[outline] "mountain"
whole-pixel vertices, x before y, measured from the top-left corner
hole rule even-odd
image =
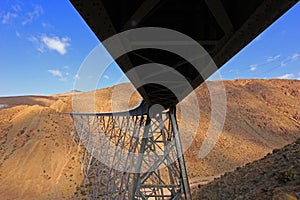
[[[140,101],[140,97],[130,84],[121,84],[116,86],[95,91],[85,92],[74,92],[46,97],[31,96],[27,97],[0,97],[0,105],[8,105],[0,108],[0,195],[2,199],[72,199],[77,186],[82,185],[83,175],[81,168],[82,156],[82,150],[74,141],[71,135],[75,131],[70,116],[62,113],[75,111],[72,105],[77,109],[89,112],[107,112],[113,110],[123,110],[135,105]],[[199,158],[199,151],[209,125],[211,106],[209,92],[205,84],[197,88],[196,92],[201,116],[199,126],[193,142],[185,154],[188,173],[191,183],[197,186],[199,182],[207,182],[225,173],[232,172],[235,168],[259,159],[276,149],[291,143],[300,137],[300,81],[294,80],[235,80],[223,82],[226,89],[227,101],[227,110],[224,128],[213,150],[204,158]],[[190,107],[190,101],[184,100],[180,106]],[[189,120],[194,117],[192,112],[186,116]],[[84,104],[77,105],[75,100],[82,100]],[[184,134],[180,137],[184,139]]]
[[[201,116],[200,127],[193,143],[186,153],[186,159],[190,177],[203,177],[220,175],[237,167],[261,158],[276,148],[280,148],[294,141],[300,137],[300,81],[296,80],[281,80],[276,79],[272,80],[244,80],[224,81],[224,85],[226,89],[227,101],[227,108],[225,124],[223,130],[215,147],[204,159],[199,159],[199,150],[209,124],[210,101],[209,97],[209,93],[205,85],[200,86],[196,91],[198,95]]]
[[[52,96],[44,96],[31,95],[27,96],[23,96],[5,97],[0,97],[0,109],[2,108],[11,107],[19,105],[36,105],[45,106],[49,106],[53,103],[58,100],[56,97]]]
[[[78,90],[71,90],[71,91],[63,93],[51,95],[53,97],[65,97],[74,95],[82,93],[82,91]]]

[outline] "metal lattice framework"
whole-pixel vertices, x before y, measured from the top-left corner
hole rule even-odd
[[[85,150],[82,166],[85,176],[85,182],[89,182],[91,187],[88,195],[88,199],[178,199],[182,197],[186,199],[191,199],[190,191],[187,176],[177,125],[175,112],[175,108],[173,107],[166,111],[150,116],[148,111],[139,113],[137,112],[131,113],[127,112],[115,113],[82,114],[76,113],[71,113],[77,131],[74,137],[78,144],[83,146]]]

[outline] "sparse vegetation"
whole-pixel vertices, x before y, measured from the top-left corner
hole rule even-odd
[[[275,174],[275,177],[279,183],[287,183],[287,182],[295,180],[296,174],[296,172],[290,167],[289,169],[277,171]]]
[[[82,190],[80,191],[81,195],[85,196],[87,194],[85,190]]]
[[[24,134],[25,133],[25,129],[21,129],[23,130],[20,130],[18,136],[20,136]]]

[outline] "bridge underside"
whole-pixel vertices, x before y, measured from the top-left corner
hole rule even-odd
[[[130,52],[116,60],[122,70],[125,73],[141,64],[156,62],[170,66],[184,76],[191,86],[195,89],[213,73],[231,58],[296,3],[299,0],[253,0],[249,1],[233,0],[191,0],[187,1],[179,0],[112,0],[70,0],[79,13],[94,33],[102,42],[108,38],[118,33],[135,28],[148,27],[160,27],[178,31],[190,37],[201,45],[205,49],[216,64],[217,68],[211,70],[210,66],[202,66],[202,70],[207,72],[205,75],[201,74],[186,60],[169,52],[151,48],[141,49]],[[137,76],[133,77],[128,77],[136,87],[143,98],[149,105],[160,104],[166,107],[170,107],[175,105],[185,97],[189,93],[184,94],[180,99],[169,90],[162,86],[153,84],[146,84],[142,86],[137,85],[143,77]],[[177,48],[189,49],[189,45],[182,41],[178,41]],[[128,41],[136,42],[129,35]],[[158,42],[149,40],[143,42],[151,42],[156,43]],[[105,47],[109,50],[112,47]]]

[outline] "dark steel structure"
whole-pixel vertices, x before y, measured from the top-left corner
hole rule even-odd
[[[120,32],[134,28],[145,27],[160,27],[167,28],[181,32],[192,38],[204,47],[219,68],[283,14],[299,0],[253,0],[249,1],[241,0],[189,0],[185,1],[179,0],[88,0],[71,0],[71,2],[101,42],[102,41]],[[190,83],[193,88],[199,86],[213,71],[212,71],[203,78],[191,65],[181,58],[172,54],[153,49],[145,49],[131,52],[117,60],[121,69],[125,72],[138,65],[150,62],[155,62],[165,64],[179,71]],[[141,87],[137,88],[144,99],[149,105],[156,104],[160,104],[169,107],[175,104],[182,99],[177,99],[171,92],[160,86],[148,84]],[[188,48],[188,45],[182,44],[182,48]],[[129,77],[134,85],[137,82]]]
[[[71,113],[78,132],[74,136],[77,142],[84,145],[86,152],[83,165],[87,180],[93,184],[88,199],[177,199],[182,198],[191,199],[190,191],[184,161],[176,120],[175,107],[188,93],[184,93],[181,98],[176,97],[172,92],[163,86],[151,83],[136,87],[144,100],[138,108],[130,112],[112,113]],[[253,0],[249,1],[237,0],[137,0],[71,0],[71,2],[90,28],[101,41],[123,31],[143,27],[162,27],[178,31],[190,37],[204,47],[215,63],[219,68],[295,4],[298,0]],[[136,66],[151,62],[161,63],[169,66],[176,70],[185,77],[194,89],[207,79],[216,69],[209,69],[209,65],[204,65],[202,69],[208,72],[203,76],[185,59],[166,51],[146,48],[130,52],[116,60],[120,67],[125,73]],[[166,110],[153,116],[149,116],[149,108],[155,104],[161,104]],[[189,49],[189,45],[182,41],[176,45],[183,48]],[[135,86],[139,77],[128,77]],[[130,157],[130,153],[137,153],[142,156]],[[103,165],[105,159],[109,163]],[[114,147],[115,151],[110,150]]]

